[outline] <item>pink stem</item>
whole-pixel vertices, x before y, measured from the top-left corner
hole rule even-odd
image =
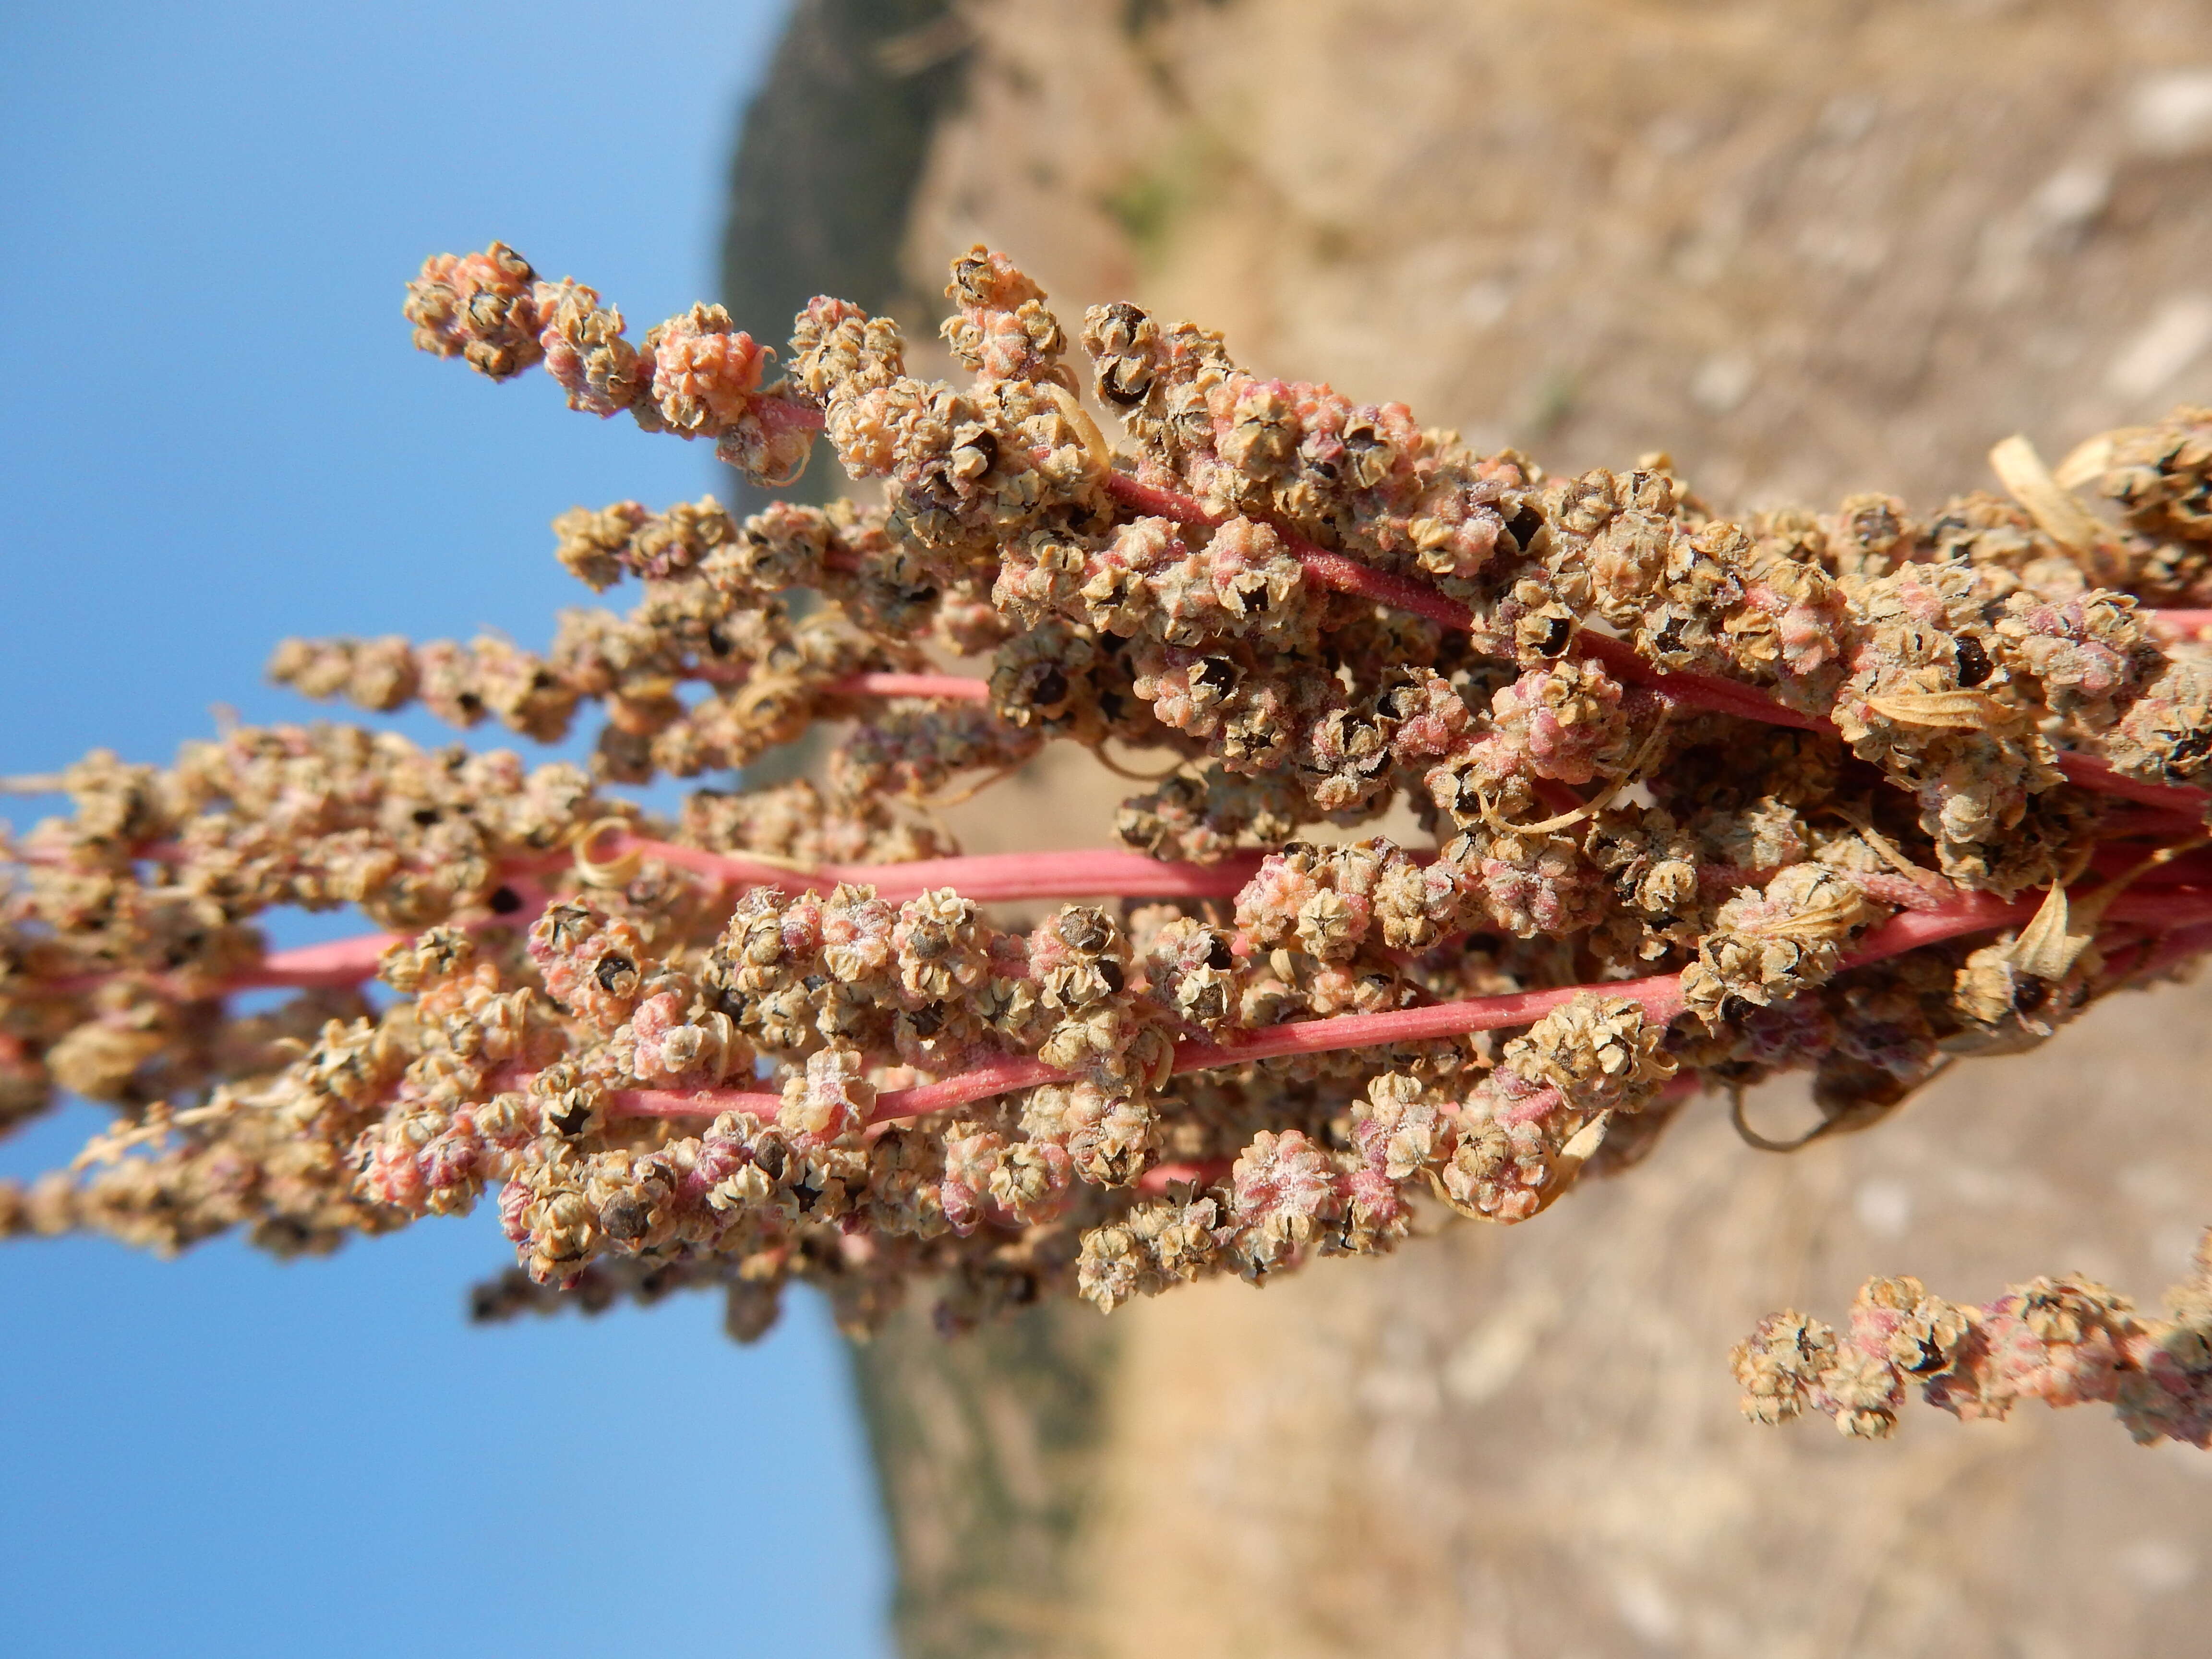
[[[1327,550],[1271,518],[1270,521],[1285,544],[1319,585],[1359,596],[1419,615],[1457,631],[1479,632],[1479,623],[1468,608],[1421,582],[1373,568],[1340,553]],[[1109,471],[1105,484],[1109,495],[1147,515],[1167,518],[1187,526],[1213,526],[1225,515],[1211,513],[1194,497],[1141,483],[1129,474]]]
[[[940,1081],[880,1093],[868,1120],[872,1124],[916,1116],[1045,1083],[1067,1080],[1071,1073],[1030,1057],[1000,1060]]]
[[[2212,609],[2159,608],[2147,610],[2142,612],[2153,627],[2181,638],[2193,640],[2203,630],[2212,628]]]
[[[1150,1197],[1164,1194],[1170,1185],[1185,1182],[1197,1188],[1213,1185],[1230,1175],[1234,1164],[1232,1159],[1219,1158],[1200,1161],[1156,1164],[1145,1170],[1136,1183],[1138,1192]]]
[[[1656,1021],[1670,1020],[1683,1011],[1681,976],[1673,974],[1490,996],[1368,1015],[1346,1015],[1282,1024],[1221,1042],[1184,1042],[1175,1046],[1171,1071],[1177,1075],[1277,1057],[1433,1039],[1528,1024],[1586,993],[1633,999]],[[2041,899],[2007,902],[1985,894],[1972,894],[1937,911],[1902,912],[1869,932],[1841,961],[1844,969],[1868,965],[1943,939],[2024,922],[2034,915]],[[1069,1081],[1073,1074],[1032,1059],[1010,1057],[935,1083],[881,1093],[869,1118],[871,1124],[926,1114],[1039,1084]],[[702,1090],[688,1097],[659,1091],[629,1091],[615,1097],[620,1115],[711,1116],[725,1110],[755,1111],[760,1101],[772,1112],[779,1098]],[[2212,895],[2188,901],[2169,895],[2130,894],[2118,895],[2106,913],[2110,921],[2149,923],[2162,930],[2212,924]]]
[[[978,902],[1094,896],[1141,898],[1235,896],[1256,872],[1264,855],[1245,853],[1208,865],[1158,860],[1132,851],[1101,849],[963,856],[881,865],[826,863],[806,871],[617,832],[590,849],[604,860],[634,852],[702,875],[745,885],[801,890],[840,883],[873,884],[881,898],[901,902],[945,886]],[[336,988],[372,978],[381,955],[400,938],[380,932],[270,954],[259,964],[207,985],[167,974],[151,981],[173,995],[207,996],[257,988]],[[2007,902],[1986,894],[1966,895],[1932,904],[1924,896],[1882,891],[1875,897],[1919,907],[1870,933],[1846,964],[1878,960],[1913,945],[2027,920],[2039,900]],[[2153,890],[2123,896],[2108,913],[2112,918],[2176,926],[2212,900],[2189,901],[2169,884],[2189,872],[2176,870]],[[118,974],[71,975],[38,985],[42,994],[67,996],[95,988]],[[1434,1008],[1348,1018],[1415,1021],[1399,1031],[1379,1026],[1376,1042],[1408,1036]],[[1261,1049],[1240,1042],[1237,1050],[1246,1058],[1307,1050],[1305,1038],[1282,1038],[1290,1047]],[[533,871],[568,860],[564,854],[528,861]],[[532,913],[544,908],[544,894],[532,891]],[[1515,994],[1539,997],[1574,994],[1569,991]],[[487,926],[507,918],[493,916],[469,925]],[[1001,1092],[1012,1085],[987,1087],[983,1094]],[[942,1091],[949,1085],[919,1085]]]
[[[1574,647],[1580,653],[1603,665],[1619,681],[1648,686],[1678,705],[1796,729],[1834,733],[1833,723],[1821,717],[1790,708],[1753,687],[1705,673],[1662,671],[1645,661],[1626,641],[1585,630],[1577,635]]]
[[[1683,1008],[1679,974],[1496,995],[1369,1015],[1348,1015],[1281,1024],[1223,1043],[1188,1042],[1176,1045],[1173,1069],[1176,1074],[1291,1054],[1314,1054],[1394,1042],[1422,1041],[1526,1024],[1589,992],[1626,997],[1643,1004],[1654,1020],[1668,1021]]]
[[[1758,688],[1703,673],[1663,672],[1644,661],[1626,641],[1584,630],[1577,635],[1576,648],[1626,683],[1644,684],[1680,704],[1773,725],[1833,734],[1835,727],[1830,720],[1788,708]],[[1285,544],[1318,583],[1366,597],[1463,631],[1480,631],[1469,610],[1420,582],[1368,567],[1341,554],[1325,550],[1270,519]],[[2078,787],[2197,816],[2212,797],[2199,788],[2139,781],[2124,776],[2098,757],[2069,751],[2059,756],[2059,769]],[[1193,497],[1141,483],[1121,472],[1108,475],[1107,489],[1126,505],[1188,525],[1212,526],[1221,520]],[[2178,611],[2158,614],[2180,617],[2212,614]]]
[[[1417,580],[1376,569],[1344,554],[1325,550],[1268,514],[1268,521],[1309,574],[1323,586],[1376,600],[1464,633],[1482,631],[1471,610]],[[1618,678],[1653,687],[1680,703],[1813,730],[1825,723],[1775,703],[1755,689],[1705,674],[1669,672],[1648,665],[1626,641],[1585,631],[1576,641],[1581,652],[1602,662]],[[1114,472],[1108,477],[1107,491],[1126,505],[1187,525],[1211,526],[1222,521],[1194,498],[1137,481],[1127,474]]]
[[[1124,897],[1219,897],[1234,896],[1257,870],[1261,854],[1238,854],[1209,865],[1158,860],[1133,851],[1106,849],[960,856],[881,865],[826,862],[803,872],[736,854],[722,854],[621,833],[605,837],[588,851],[603,859],[633,852],[702,874],[745,884],[800,890],[842,883],[873,884],[883,899],[902,901],[946,885],[978,902],[1091,896]]]
[[[921,1115],[1043,1083],[1066,1079],[1068,1073],[1032,1059],[1010,1057],[934,1083],[884,1091],[878,1095],[867,1121],[875,1123]],[[782,1103],[780,1095],[715,1090],[682,1092],[654,1090],[620,1091],[612,1095],[614,1114],[618,1116],[714,1116],[727,1110],[763,1117],[774,1117]]]
[[[2064,776],[2079,787],[2200,819],[2212,799],[2204,790],[2192,787],[2142,781],[2124,775],[2102,758],[2075,751],[2060,751],[2056,763]]]
[[[1160,861],[1132,851],[1102,849],[955,857],[879,865],[828,863],[807,871],[620,833],[604,837],[587,849],[605,860],[632,852],[735,884],[806,890],[844,882],[874,884],[880,897],[900,902],[947,885],[979,902],[1090,896],[1145,898],[1234,896],[1257,871],[1261,854],[1237,854],[1211,865]],[[256,988],[333,988],[361,983],[374,976],[379,958],[398,938],[381,932],[269,955],[258,965],[209,984],[167,975],[151,976],[150,982],[171,994],[198,997]],[[109,972],[65,976],[24,988],[21,994],[75,995],[123,976]],[[563,852],[530,859],[505,868],[545,874],[572,860]],[[544,908],[544,895],[532,892],[532,915]],[[471,926],[483,926],[510,918],[493,916]]]
[[[2024,923],[2033,916],[2042,902],[2042,895],[2008,902],[1987,893],[1966,895],[1940,910],[1900,913],[1869,933],[1842,960],[1844,968],[1864,966],[1945,939]],[[2104,912],[2106,921],[2147,925],[2162,933],[2212,921],[2212,895],[2188,895],[2170,890],[2146,892],[2131,890],[2116,896]],[[2078,901],[2094,898],[2096,890],[2069,890],[2069,896]]]
[[[835,694],[874,696],[888,697],[929,697],[986,702],[989,699],[988,682],[979,678],[931,673],[867,672],[846,676],[831,682],[827,689]]]
[[[613,1115],[662,1117],[716,1116],[724,1112],[735,1112],[758,1118],[774,1118],[781,1106],[781,1096],[775,1094],[716,1090],[686,1092],[659,1090],[633,1090],[615,1092],[611,1097]]]
[[[824,413],[819,407],[799,398],[779,396],[755,398],[751,403],[750,410],[771,429],[805,429],[820,431],[825,424]]]
[[[1364,598],[1414,614],[1459,631],[1475,632],[1479,625],[1468,608],[1420,582],[1370,567],[1345,555],[1322,548],[1278,526],[1278,531],[1310,575],[1330,589]]]
[[[837,677],[823,684],[819,689],[826,695],[896,697],[932,697],[988,702],[989,696],[988,682],[980,678],[947,674],[870,672]],[[695,664],[684,677],[697,681],[725,685],[743,684],[750,676],[744,665],[707,663]]]
[[[76,854],[72,849],[55,844],[16,842],[0,857],[0,862],[45,867],[67,866],[74,861]],[[189,856],[181,843],[164,841],[147,843],[131,851],[131,860],[168,864],[183,863]]]
[[[280,988],[337,988],[359,983],[372,976],[385,951],[406,940],[399,935],[379,932],[269,954],[258,967],[243,970],[224,981],[224,990]]]
[[[1272,1027],[1226,1043],[1182,1042],[1174,1050],[1172,1070],[1175,1075],[1297,1054],[1313,1054],[1393,1042],[1425,1040],[1529,1023],[1587,991],[1626,996],[1644,1003],[1656,1018],[1671,1018],[1681,1007],[1679,974],[1481,998],[1371,1015],[1345,1015]],[[1041,1084],[1067,1081],[1073,1074],[1033,1059],[1009,1057],[938,1082],[883,1092],[870,1115],[871,1123],[919,1115]],[[641,1090],[615,1096],[619,1115],[711,1116],[725,1110],[750,1111],[769,1097],[703,1090],[689,1096]]]
[[[1938,909],[1900,912],[1871,930],[1841,959],[1844,969],[1869,965],[1913,949],[1967,933],[2016,924],[2032,919],[2041,899],[2008,902],[1987,893],[1965,894]]]
[[[183,999],[200,999],[264,988],[344,988],[373,979],[384,952],[410,937],[378,932],[268,953],[255,965],[210,981],[173,972],[146,976],[146,982],[166,994]],[[532,882],[518,878],[503,884],[521,901],[514,910],[477,917],[457,924],[471,932],[501,924],[526,927],[545,907],[548,896]],[[129,970],[116,970],[33,982],[26,990],[50,995],[77,994],[126,976]]]
[[[350,937],[319,945],[269,953],[258,964],[210,982],[173,973],[148,975],[148,983],[172,996],[198,998],[261,988],[338,988],[359,984],[372,977],[384,952],[402,939],[397,935],[380,933]],[[71,975],[40,983],[31,988],[44,994],[67,995],[89,991],[125,975],[118,971]]]

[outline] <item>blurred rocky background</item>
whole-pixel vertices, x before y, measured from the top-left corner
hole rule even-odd
[[[726,297],[741,321],[774,337],[800,300],[827,290],[897,312],[929,362],[945,262],[977,240],[1009,251],[1050,289],[1065,320],[1110,297],[1220,328],[1241,362],[1382,400],[1571,471],[1661,450],[1723,511],[1889,489],[1924,507],[1990,480],[1988,447],[2023,430],[2054,459],[2091,432],[2212,393],[2212,8],[2147,0],[800,0],[734,168]],[[1908,1271],[1964,1299],[2041,1272],[2078,1269],[2152,1300],[2212,1217],[2205,990],[2177,986],[2101,1006],[2036,1055],[1962,1064],[1873,1132],[1775,1157],[1740,1142],[1716,1102],[1695,1104],[1644,1164],[1510,1231],[1439,1220],[1385,1262],[1323,1262],[1261,1291],[1218,1280],[1118,1313],[1045,1310],[947,1345],[917,1305],[855,1356],[900,1564],[898,1636],[908,1656],[1312,1656],[1945,1655],[1961,1659],[2202,1654],[2212,1614],[2212,1454],[2135,1449],[2107,1415],[2030,1411],[2001,1426],[1914,1411],[1892,1443],[1846,1443],[1822,1421],[1761,1431],[1738,1418],[1726,1352],[1762,1313],[1790,1303],[1836,1317],[1867,1275]],[[969,848],[1101,842],[1124,783],[1057,754],[958,823]],[[1748,1108],[1772,1135],[1812,1119],[1801,1094],[1782,1088]]]

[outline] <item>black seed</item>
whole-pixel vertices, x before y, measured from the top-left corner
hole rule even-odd
[[[579,1102],[552,1115],[549,1121],[556,1132],[564,1136],[572,1138],[581,1134],[589,1126],[591,1114],[587,1104]]]
[[[601,958],[595,969],[595,975],[602,988],[611,994],[616,994],[616,981],[624,974],[635,974],[635,964],[629,957],[617,954],[611,954]]]
[[[925,1038],[934,1035],[943,1026],[943,1013],[934,1006],[927,1006],[912,1012],[908,1018],[915,1030]]]
[[[809,1212],[823,1194],[823,1189],[815,1188],[802,1182],[794,1185],[792,1190],[801,1214]]]
[[[1570,617],[1556,617],[1550,619],[1546,635],[1539,648],[1540,654],[1549,657],[1557,657],[1565,650],[1572,636],[1572,624]]]
[[[2032,1015],[2048,1003],[2052,991],[2049,982],[2039,976],[2030,975],[2023,977],[2014,989],[2012,1005],[2016,1012],[2025,1015]]]
[[[1520,550],[1527,550],[1534,538],[1544,527],[1545,520],[1540,509],[1532,501],[1524,501],[1511,520],[1507,522],[1505,528]]]
[[[439,822],[441,816],[440,810],[432,806],[416,809],[410,815],[411,820],[418,826],[428,827]]]
[[[1149,366],[1134,361],[1123,359],[1110,362],[1098,379],[1098,390],[1108,400],[1126,406],[1140,403],[1148,392],[1152,380]]]
[[[1679,615],[1670,616],[1654,641],[1656,648],[1663,653],[1677,652],[1682,648],[1680,635],[1686,619]]]
[[[488,901],[489,908],[496,915],[510,915],[522,908],[523,899],[511,887],[501,885],[494,890]]]
[[[1058,666],[1049,666],[1035,684],[1032,702],[1040,707],[1049,707],[1064,702],[1068,694],[1068,683],[1065,675]]]
[[[1203,659],[1197,676],[1198,682],[1214,690],[1225,693],[1234,686],[1237,678],[1235,665],[1226,658],[1210,657]]]
[[[1218,970],[1227,970],[1234,966],[1234,956],[1228,940],[1219,934],[1214,934],[1211,939],[1206,957],[1206,966]]]
[[[1111,993],[1120,993],[1126,983],[1124,973],[1120,964],[1110,958],[1102,958],[1096,963],[1097,971]]]
[[[1955,641],[1954,647],[1958,683],[1963,688],[1971,688],[1984,683],[1993,672],[1993,666],[1981,641],[1974,636],[1960,636]]]

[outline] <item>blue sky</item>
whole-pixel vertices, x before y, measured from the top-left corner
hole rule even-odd
[[[227,704],[251,721],[316,712],[260,680],[268,648],[286,633],[548,635],[553,611],[583,596],[551,559],[547,520],[573,503],[690,498],[714,485],[705,450],[570,413],[541,375],[500,387],[409,349],[400,289],[426,253],[507,240],[546,272],[590,281],[641,328],[710,292],[727,149],[783,9],[768,0],[603,9],[552,0],[524,5],[97,4],[0,9],[0,773],[51,770],[95,744],[160,760]],[[709,1299],[474,1331],[462,1321],[465,1286],[510,1259],[488,1212],[286,1266],[222,1241],[165,1264],[89,1240],[0,1248],[0,1654],[91,1656],[592,1655],[878,1651],[888,1570],[841,1348],[811,1298],[757,1348],[727,1344]],[[95,1116],[80,1107],[0,1144],[0,1173],[23,1174],[64,1160]],[[25,825],[46,803],[0,805]],[[284,942],[333,929],[275,928]]]

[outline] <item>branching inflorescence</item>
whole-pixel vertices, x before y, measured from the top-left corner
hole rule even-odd
[[[479,1291],[481,1314],[720,1285],[739,1334],[758,1334],[787,1279],[816,1282],[856,1330],[926,1278],[948,1329],[1048,1294],[1078,1293],[1104,1307],[1219,1271],[1258,1280],[1319,1255],[1389,1249],[1424,1203],[1505,1224],[1544,1210],[1583,1174],[1634,1163],[1690,1097],[1808,1069],[1824,1134],[1875,1122],[1953,1057],[2038,1043],[2103,994],[2174,975],[2212,945],[2211,756],[2212,410],[2096,440],[2052,474],[2016,439],[1993,455],[2008,495],[1968,495],[1923,520],[1885,495],[1732,521],[1715,516],[1660,457],[1577,478],[1231,362],[1218,336],[1115,304],[1085,319],[1086,381],[1042,291],[998,253],[956,261],[945,333],[965,384],[912,377],[894,324],[825,298],[800,314],[785,363],[705,305],[629,343],[619,313],[498,246],[428,262],[406,303],[419,345],[502,380],[543,364],[578,409],[705,440],[762,483],[788,482],[821,436],[881,505],[576,508],[555,524],[561,561],[595,591],[635,582],[634,610],[568,611],[542,655],[501,641],[288,641],[270,672],[304,694],[559,739],[588,702],[601,717],[590,767],[444,750],[345,725],[233,730],[157,769],[96,753],[64,775],[76,811],[15,841],[0,927],[0,1121],[27,1119],[64,1089],[118,1109],[74,1169],[0,1192],[0,1232],[94,1231],[169,1250],[234,1227],[289,1252],[496,1200],[525,1270]],[[1952,1410],[1998,1415],[2015,1396],[2114,1399],[2139,1437],[2212,1436],[2212,1367],[2197,1286],[2169,1323],[2142,1322],[2101,1287],[2046,1279],[1978,1310],[1893,1279],[1869,1285],[1844,1337],[1793,1313],[1768,1321],[1737,1358],[1754,1415],[1829,1410],[1852,1432],[1885,1432],[1907,1377]],[[926,808],[1014,771],[1055,739],[1172,759],[1117,815],[1118,848],[963,857]],[[824,725],[835,738],[811,781],[692,793],[675,822],[653,822],[610,787],[732,772]],[[347,906],[390,931],[307,951],[268,953],[252,919],[273,906]],[[1134,441],[1117,455],[1084,405],[1087,389]],[[1404,846],[1361,830],[1394,810],[1419,827]],[[257,987],[295,994],[256,1014],[227,1000]]]

